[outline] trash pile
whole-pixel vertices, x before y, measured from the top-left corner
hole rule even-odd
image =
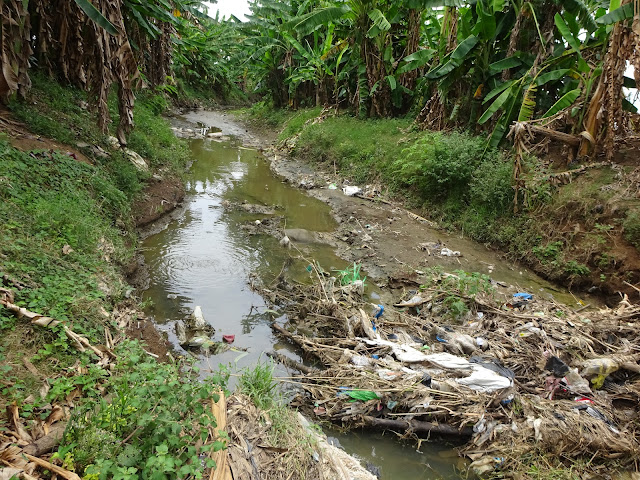
[[[316,269],[314,285],[293,284],[281,276],[268,288],[256,283],[254,287],[290,320],[286,327],[273,323],[276,332],[301,348],[309,359],[322,364],[322,369],[286,364],[305,373],[295,377],[304,391],[291,402],[315,421],[329,421],[346,428],[366,427],[401,432],[405,437],[419,439],[433,434],[458,437],[467,440],[460,452],[472,460],[471,467],[477,474],[528,469],[535,455],[553,455],[568,462],[584,457],[581,468],[601,473],[611,467],[605,463],[615,460],[617,468],[631,466],[640,459],[640,403],[640,332],[638,328],[640,309],[625,297],[616,309],[575,310],[499,284],[480,274],[427,272],[418,280],[422,287],[412,290],[393,289],[397,303],[386,307],[366,302],[361,289],[347,288],[334,278]]]

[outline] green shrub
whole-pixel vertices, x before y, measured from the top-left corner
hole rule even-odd
[[[403,150],[402,157],[395,160],[394,165],[396,171],[406,184],[414,186],[423,197],[430,199],[444,199],[450,197],[464,198],[468,196],[469,188],[473,178],[473,173],[484,160],[485,141],[481,138],[459,133],[444,134],[439,132],[425,132],[414,144]],[[489,158],[496,154],[489,154]]]
[[[640,249],[640,215],[637,210],[629,211],[627,214],[625,219],[623,223],[624,233],[624,238],[636,247],[636,248]]]
[[[102,386],[108,396],[102,398],[97,391],[74,410],[74,414],[59,452],[68,452],[77,469],[85,472],[85,477],[102,480],[112,478],[201,478],[204,462],[200,459],[210,452],[224,448],[225,441],[207,442],[210,432],[217,424],[210,407],[211,400],[218,401],[217,386],[209,382],[199,382],[196,371],[189,369],[190,364],[159,363],[149,357],[136,342],[125,341],[116,348],[119,361],[114,373]],[[214,465],[211,460],[206,460],[208,468]]]
[[[514,191],[512,185],[513,168],[512,163],[500,155],[492,154],[485,158],[472,174],[472,178],[470,184],[470,204],[477,206],[490,213],[499,214],[503,213],[509,209],[513,200]]]

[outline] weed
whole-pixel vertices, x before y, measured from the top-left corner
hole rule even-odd
[[[243,371],[239,383],[239,390],[250,398],[259,409],[269,409],[276,403],[277,395],[276,385],[273,379],[274,364],[264,363],[266,364],[257,364],[254,368]]]
[[[594,228],[596,231],[604,233],[609,232],[614,228],[612,225],[595,223]]]
[[[349,267],[341,271],[337,271],[337,275],[341,285],[347,285],[355,283],[357,281],[361,281],[364,283],[366,280],[366,276],[363,278],[360,276],[362,265],[354,262],[353,267]]]
[[[554,241],[556,242],[551,242],[544,246],[539,246],[533,247],[532,251],[537,258],[542,261],[545,262],[557,260],[562,251],[563,247],[563,243],[559,241]]]
[[[224,447],[224,440],[203,445],[209,436],[209,429],[216,426],[215,418],[208,407],[209,402],[218,400],[216,385],[194,381],[197,373],[188,365],[159,364],[150,359],[136,342],[124,342],[117,347],[116,353],[120,359],[115,372],[102,385],[109,396],[95,399],[86,399],[75,411],[62,446],[72,453],[76,470],[99,479],[116,478],[155,478],[201,476],[203,468],[198,456]]]
[[[590,274],[591,270],[585,265],[574,260],[569,260],[564,266],[564,272],[567,276],[572,277],[586,276]]]
[[[624,235],[625,239],[637,248],[640,249],[640,214],[635,210],[629,210],[623,223]]]

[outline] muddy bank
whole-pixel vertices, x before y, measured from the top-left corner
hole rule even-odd
[[[339,256],[349,262],[360,262],[368,277],[379,288],[387,287],[389,278],[402,274],[410,277],[431,267],[440,266],[448,271],[461,270],[480,272],[503,284],[517,286],[551,297],[578,308],[587,303],[598,304],[597,300],[588,295],[581,295],[578,299],[557,286],[538,277],[526,267],[510,262],[506,255],[458,235],[452,235],[437,229],[435,224],[404,208],[401,203],[388,201],[377,194],[383,189],[378,185],[362,186],[362,192],[357,196],[345,195],[342,188],[349,185],[333,173],[315,169],[305,162],[287,157],[274,146],[273,137],[254,129],[229,113],[199,110],[185,115],[184,119],[205,126],[213,126],[224,135],[236,135],[243,145],[258,147],[264,152],[273,172],[285,181],[329,205],[338,227],[329,234]]]

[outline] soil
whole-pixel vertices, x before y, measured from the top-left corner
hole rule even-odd
[[[169,353],[172,349],[170,342],[159,332],[155,325],[155,323],[145,318],[137,322],[130,323],[126,330],[126,334],[128,338],[144,341],[146,345],[146,350],[151,353],[158,356],[158,361],[167,361],[169,358]]]
[[[376,195],[367,195],[370,199],[345,196],[341,190],[343,178],[333,172],[325,171],[304,161],[286,157],[286,152],[277,149],[274,132],[259,125],[249,124],[224,112],[209,112],[200,110],[186,115],[187,120],[220,128],[225,135],[237,135],[246,145],[261,147],[271,162],[272,170],[287,181],[331,205],[334,215],[340,226],[336,236],[339,244],[337,254],[347,260],[361,262],[368,275],[378,282],[396,274],[398,270],[421,270],[438,264],[449,270],[475,268],[479,272],[491,274],[496,267],[482,253],[476,254],[481,245],[461,237],[452,237],[436,229],[436,225],[404,208],[401,202],[389,202]],[[573,244],[566,252],[580,263],[585,262],[591,269],[591,275],[579,281],[567,276],[558,275],[531,254],[526,260],[527,265],[509,265],[515,276],[528,268],[539,275],[570,288],[598,298],[610,305],[618,304],[622,294],[627,294],[632,301],[640,301],[640,291],[630,285],[640,281],[640,252],[623,239],[622,228],[606,233],[606,247],[604,251],[589,238],[587,225],[593,220],[588,212],[578,221],[568,222],[563,219],[561,210],[554,218],[538,219],[554,233],[562,231],[566,241]],[[604,206],[604,215],[599,216],[597,221],[617,225],[622,212],[615,202]],[[615,163],[623,166],[630,164],[630,152],[638,146],[633,142],[625,142]],[[439,253],[443,247],[462,252],[460,256],[443,258]],[[499,256],[501,261],[508,262],[508,256],[486,246],[487,257]],[[607,255],[613,259],[610,266],[601,269],[602,257]],[[576,180],[588,182],[592,172],[588,171]],[[566,216],[575,218],[579,205]],[[332,182],[338,187],[335,191],[325,188]],[[606,274],[606,282],[601,281],[600,274],[603,270]],[[419,244],[431,244],[434,248],[421,248]],[[370,188],[376,193],[383,188],[374,186]],[[550,151],[549,157],[552,162],[554,155]],[[439,238],[447,237],[445,244]],[[620,189],[627,188],[621,182]]]
[[[180,179],[172,178],[153,178],[151,183],[147,185],[140,199],[135,202],[133,208],[135,223],[138,228],[146,226],[156,221],[168,213],[174,210],[180,205],[184,198],[185,192],[183,183]]]

